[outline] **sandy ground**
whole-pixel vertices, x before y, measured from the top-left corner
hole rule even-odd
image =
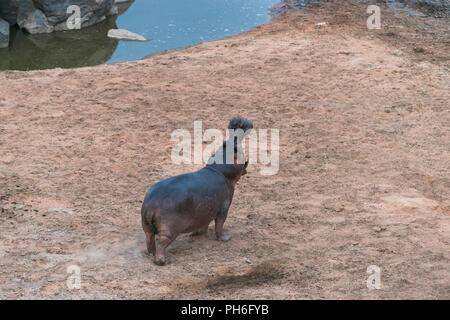
[[[382,11],[382,30],[366,29],[366,6],[330,3],[272,22],[235,37],[160,54],[141,61],[78,69],[28,72],[0,72],[0,298],[124,299],[224,298],[277,299],[360,298],[383,299],[450,299],[450,213],[449,54],[448,19],[392,14]],[[171,132],[182,127],[192,131],[194,120],[203,120],[204,128],[225,128],[230,118],[239,115],[252,120],[257,128],[276,128],[280,130],[280,172],[272,177],[259,175],[260,164],[249,166],[249,174],[239,182],[225,228],[232,238],[228,243],[214,241],[212,228],[202,237],[181,236],[170,246],[167,266],[157,267],[145,252],[144,234],[140,224],[140,205],[148,186],[163,178],[198,169],[198,165],[176,165],[171,162]],[[366,287],[367,267],[372,264],[381,267],[381,289],[370,290]],[[66,268],[72,264],[81,267],[81,290],[68,290]],[[326,20],[326,26],[315,26]]]

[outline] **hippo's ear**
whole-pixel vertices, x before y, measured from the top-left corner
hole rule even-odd
[[[247,131],[253,129],[253,124],[250,120],[243,118],[239,117],[235,117],[230,120],[228,127],[228,129],[233,129],[235,130],[240,129],[247,133]]]

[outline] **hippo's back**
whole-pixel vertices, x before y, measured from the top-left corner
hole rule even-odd
[[[156,206],[160,209],[167,210],[172,212],[187,211],[209,210],[213,211],[221,206],[223,202],[227,200],[231,201],[232,193],[232,187],[230,182],[226,179],[224,175],[212,169],[206,167],[198,171],[168,178],[157,183],[152,186],[147,193],[144,202],[143,207]]]

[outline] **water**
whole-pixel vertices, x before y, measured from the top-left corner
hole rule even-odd
[[[279,0],[137,0],[131,3],[119,5],[121,14],[94,26],[85,29],[37,35],[26,34],[17,28],[12,28],[11,33],[10,48],[0,49],[0,70],[24,70],[45,69],[58,67],[69,68],[125,61],[137,60],[151,54],[169,49],[180,48],[203,42],[224,38],[237,34],[269,21],[271,17],[269,9],[279,2]],[[126,42],[108,38],[106,34],[110,28],[123,28],[142,35],[153,40],[148,42]]]

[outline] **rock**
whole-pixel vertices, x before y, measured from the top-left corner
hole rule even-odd
[[[0,48],[4,48],[8,47],[9,43],[9,31],[10,27],[8,22],[0,18]]]
[[[110,16],[117,15],[119,14],[119,10],[117,6],[114,5],[114,7],[113,5],[107,15]]]
[[[17,22],[20,27],[28,32],[32,34],[43,33],[50,33],[55,29],[49,23],[46,16],[41,10],[35,9],[29,13],[23,18],[19,18]]]
[[[33,0],[0,0],[0,16],[7,21],[12,25],[16,24],[18,19],[21,18],[22,20],[26,18],[29,14],[35,10],[34,3],[33,5]]]
[[[386,230],[388,228],[384,227],[376,226],[372,228],[372,230],[378,233]]]
[[[345,208],[343,204],[332,202],[334,201],[329,201],[325,203],[324,203],[323,207],[327,210],[333,211],[338,213],[344,211]]]
[[[137,34],[124,29],[110,29],[108,32],[108,37],[117,39],[121,40],[132,41],[149,41],[149,39]]]
[[[115,6],[118,10],[118,15],[120,15],[127,11],[130,6],[134,3],[134,0],[116,0],[115,3],[114,8]]]
[[[393,211],[407,213],[411,213],[416,211],[427,212],[435,212],[440,210],[440,203],[432,199],[426,198],[418,193],[410,192],[411,193],[397,194],[393,194],[382,198],[384,210],[389,211]]]
[[[70,6],[77,6],[80,8],[81,20],[81,27],[87,27],[100,22],[106,19],[106,16],[110,15],[112,8],[114,4],[114,0],[70,0]],[[45,14],[50,24],[55,26],[55,31],[68,30],[70,29],[66,22],[74,13],[71,11],[67,12],[69,5],[67,1],[53,0],[33,0],[36,8],[42,10]]]
[[[21,0],[1,0],[0,3],[0,17],[5,20],[9,22],[12,25],[16,23],[16,20],[18,12],[19,2]]]
[[[81,27],[87,27],[105,20],[107,16],[118,14],[118,9],[114,6],[115,0],[72,0],[68,1],[54,0],[0,0],[0,16],[11,24],[17,24],[31,33],[47,33],[52,31],[69,30],[67,20],[75,14],[74,11],[68,11],[69,6],[78,6],[80,10]],[[26,25],[26,28],[21,26]]]
[[[73,215],[74,213],[73,209],[67,208],[55,208],[51,209],[51,212],[60,213],[64,213],[68,214]]]

